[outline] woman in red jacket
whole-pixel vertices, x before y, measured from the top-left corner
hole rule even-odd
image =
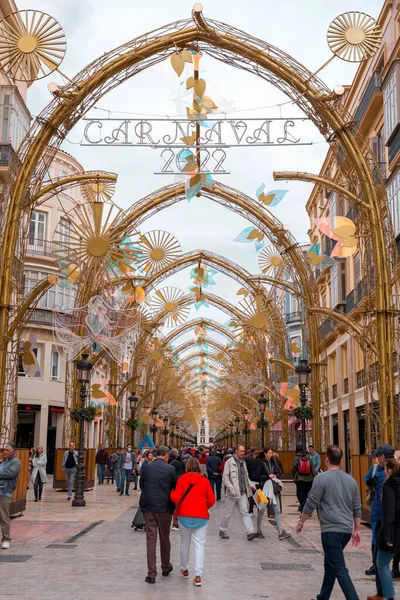
[[[190,544],[192,536],[194,541],[194,585],[200,586],[204,562],[204,552],[206,533],[209,517],[208,509],[214,505],[215,497],[208,479],[201,474],[199,461],[192,456],[186,463],[186,473],[179,478],[175,490],[171,491],[170,498],[177,506],[176,512],[178,516],[181,544],[180,550],[181,558],[181,573],[186,580],[189,576],[188,568],[189,564]]]

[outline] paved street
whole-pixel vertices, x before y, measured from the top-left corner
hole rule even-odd
[[[234,599],[269,598],[273,600],[311,600],[318,591],[322,575],[323,558],[319,541],[318,519],[314,517],[307,523],[301,536],[293,532],[298,517],[293,484],[285,484],[284,509],[284,521],[286,529],[293,533],[293,540],[278,542],[275,529],[266,518],[264,529],[266,540],[247,541],[238,515],[234,514],[229,528],[230,540],[225,541],[218,538],[218,523],[223,507],[222,501],[213,509],[207,537],[205,570],[202,588],[194,588],[191,579],[184,581],[179,572],[179,532],[170,532],[173,543],[172,559],[175,570],[168,579],[159,576],[154,587],[146,583],[145,536],[144,532],[136,532],[130,527],[139,496],[138,492],[132,492],[130,497],[119,497],[112,485],[103,484],[87,494],[88,506],[82,509],[71,507],[64,493],[54,491],[48,485],[41,503],[34,503],[31,489],[27,509],[23,517],[12,519],[12,549],[0,555],[1,596],[24,600],[93,600],[129,600],[133,598],[170,600],[178,598],[227,598]],[[370,564],[370,529],[364,526],[362,547],[348,550],[348,564],[361,599],[374,590],[373,580],[364,575],[364,571]],[[339,588],[335,588],[333,600],[343,598]],[[5,559],[20,562],[1,562]]]

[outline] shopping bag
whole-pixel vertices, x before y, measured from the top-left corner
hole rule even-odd
[[[255,503],[259,510],[261,510],[265,509],[268,503],[268,500],[261,489],[257,489],[253,497]]]

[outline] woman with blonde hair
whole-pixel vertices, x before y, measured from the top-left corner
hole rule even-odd
[[[383,485],[382,492],[382,503],[383,523],[378,535],[378,550],[376,562],[377,574],[376,572],[377,584],[380,579],[384,599],[392,600],[395,594],[392,577],[389,566],[392,559],[396,553],[400,551],[400,460],[395,458],[387,458],[385,466],[387,477]]]
[[[215,496],[208,478],[202,475],[198,459],[192,457],[187,460],[186,467],[186,473],[179,478],[175,489],[170,494],[171,500],[177,505],[176,514],[178,518],[181,544],[180,550],[182,575],[185,579],[189,578],[189,566],[190,544],[193,537],[194,544],[194,585],[201,586],[204,562],[204,551],[209,514],[208,510],[215,504]]]

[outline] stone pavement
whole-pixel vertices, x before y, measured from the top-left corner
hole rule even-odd
[[[155,585],[145,584],[146,568],[145,533],[130,528],[139,498],[139,492],[131,492],[130,497],[119,497],[112,485],[98,486],[86,495],[88,506],[84,508],[73,508],[66,500],[66,495],[46,487],[42,502],[34,503],[31,494],[24,516],[12,520],[12,547],[10,551],[0,551],[0,576],[1,598],[15,598],[19,600],[119,600],[174,600],[178,598],[208,600],[219,598],[234,600],[260,599],[281,600],[310,600],[318,593],[323,571],[323,557],[319,540],[319,528],[316,516],[307,522],[301,535],[293,532],[298,516],[293,483],[286,483],[284,498],[284,527],[293,534],[293,539],[278,542],[276,528],[266,518],[264,528],[266,540],[247,541],[239,514],[233,513],[229,529],[230,540],[222,540],[218,535],[218,524],[223,508],[223,502],[218,502],[212,510],[207,536],[205,568],[202,588],[194,587],[191,579],[185,581],[179,573],[179,532],[171,532],[174,572],[167,578],[159,576]],[[364,575],[365,569],[370,566],[370,528],[363,525],[361,547],[347,550],[348,565],[361,600],[374,591],[374,580]],[[338,600],[344,598],[337,585],[331,599]]]

